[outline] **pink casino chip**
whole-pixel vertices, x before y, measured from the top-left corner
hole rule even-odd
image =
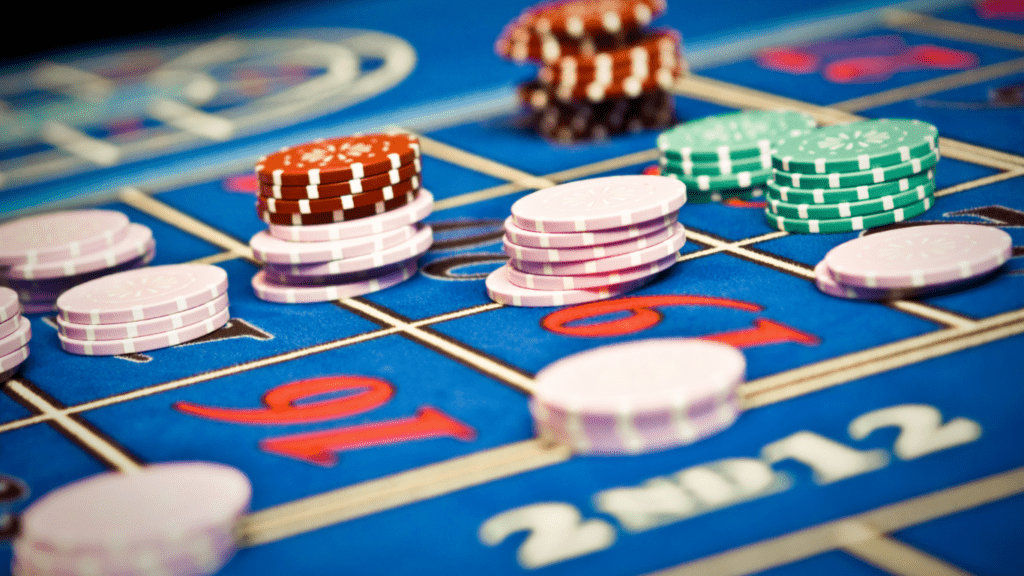
[[[0,287],[0,322],[5,323],[11,319],[16,317],[20,312],[19,300],[18,295],[14,290],[6,287]]]
[[[101,356],[129,354],[167,348],[191,341],[211,333],[225,325],[230,318],[229,310],[225,309],[209,318],[193,324],[159,333],[133,338],[93,341],[73,339],[58,331],[58,337],[61,347],[67,352],[80,355]]]
[[[129,224],[126,236],[118,243],[100,251],[87,253],[70,259],[33,264],[19,264],[10,267],[4,274],[9,278],[25,280],[50,279],[78,275],[114,267],[144,255],[155,246],[151,230],[147,227],[139,224]]]
[[[129,218],[120,212],[105,210],[79,210],[48,213],[19,219],[0,225],[0,265],[32,265],[74,259],[116,245],[124,239],[128,231]]]
[[[573,290],[597,288],[645,279],[671,267],[676,263],[677,257],[673,254],[651,263],[610,273],[583,275],[568,275],[564,276],[538,275],[522,272],[510,266],[506,267],[509,281],[514,285],[535,290]]]
[[[746,364],[742,352],[726,344],[696,339],[668,338],[632,342],[601,347],[563,358],[544,368],[535,377],[536,387],[530,406],[539,435],[554,439],[583,454],[632,454],[662,450],[691,443],[727,428],[740,413],[736,389],[744,382]]]
[[[616,256],[576,262],[533,262],[513,259],[509,262],[511,266],[523,272],[540,275],[555,275],[559,276],[592,274],[612,272],[644,265],[677,253],[685,243],[685,230],[682,224],[675,224],[672,235],[666,240],[639,250]]]
[[[418,264],[414,260],[379,276],[337,284],[322,284],[288,285],[274,283],[268,279],[266,273],[261,271],[252,278],[252,286],[257,297],[266,301],[289,304],[322,302],[354,297],[379,291],[396,285],[414,276],[418,270]]]
[[[433,241],[431,226],[421,225],[413,237],[406,241],[381,251],[358,257],[335,260],[314,264],[304,264],[287,266],[281,265],[269,265],[265,268],[274,274],[281,275],[313,277],[319,277],[352,273],[374,269],[420,256],[428,250]]]
[[[413,202],[384,213],[355,220],[317,225],[293,226],[270,224],[268,232],[274,237],[293,242],[324,242],[348,239],[382,233],[399,227],[407,226],[421,221],[432,213],[434,198],[428,191],[421,188],[419,194]]]
[[[545,249],[520,246],[510,241],[506,235],[503,239],[503,251],[513,259],[534,262],[575,262],[610,257],[637,251],[667,240],[674,233],[674,229],[671,225],[639,237],[605,244],[567,248],[549,248]]]
[[[0,356],[0,371],[6,371],[13,370],[25,362],[29,355],[29,346],[25,345],[14,350],[4,355]]]
[[[844,285],[871,288],[922,288],[950,282],[963,281],[983,275],[999,267],[1010,257],[1012,250],[1012,239],[1006,232],[994,227],[965,224],[940,224],[902,228],[859,237],[830,250],[824,260],[837,282]]]
[[[257,258],[265,262],[276,264],[309,264],[327,262],[334,260],[354,258],[381,251],[406,241],[413,237],[417,231],[415,226],[404,226],[376,234],[347,239],[321,242],[293,242],[277,238],[264,231],[259,232],[251,238],[249,244]]]
[[[587,289],[557,290],[535,290],[514,285],[508,278],[509,266],[504,265],[488,275],[485,282],[487,293],[493,301],[507,305],[521,307],[547,307],[579,304],[606,299],[622,295],[643,286],[650,281],[650,277],[607,286]]]
[[[630,226],[615,228],[592,232],[566,233],[545,233],[522,229],[516,226],[511,216],[507,218],[504,224],[506,237],[513,243],[524,247],[541,248],[571,248],[604,244],[623,241],[639,237],[666,228],[677,221],[678,212],[673,212],[667,215]]]
[[[511,207],[513,221],[517,227],[538,232],[585,232],[630,226],[664,216],[678,210],[686,202],[686,186],[677,180],[660,176],[631,175],[598,178],[576,181],[540,190],[518,200]]]
[[[13,333],[19,328],[22,318],[21,314],[18,314],[0,323],[0,338],[3,338]]]
[[[236,550],[235,530],[238,522],[249,507],[252,492],[250,483],[242,472],[221,464],[198,462],[178,462],[151,465],[132,473],[109,472],[92,476],[50,492],[31,505],[21,516],[21,532],[14,544],[16,571],[29,574],[84,574],[82,567],[91,567],[94,574],[168,574],[196,576],[213,574],[227,562]]]
[[[228,307],[228,298],[226,293],[209,302],[182,312],[140,321],[108,324],[78,324],[69,322],[58,316],[56,319],[60,333],[71,339],[89,341],[130,339],[173,331],[212,318]]]
[[[31,325],[30,321],[25,318],[18,318],[18,325],[12,333],[0,338],[0,356],[6,355],[14,351],[27,345],[32,336]]]
[[[149,249],[142,255],[110,268],[106,268],[83,274],[48,279],[28,280],[6,279],[7,286],[21,293],[42,294],[55,294],[54,299],[63,292],[79,284],[114,273],[138,268],[149,264],[155,256],[156,252],[155,242],[149,245]]]
[[[79,285],[64,293],[57,301],[60,315],[64,320],[79,324],[102,324],[138,321],[172,314],[200,306],[215,299],[227,290],[227,273],[216,265],[180,264],[137,269],[107,276]]]

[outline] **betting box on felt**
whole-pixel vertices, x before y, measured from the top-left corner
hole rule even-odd
[[[296,4],[230,20],[208,34],[159,36],[7,63],[0,72],[0,275],[16,292],[0,293],[0,574],[102,574],[133,557],[130,573],[221,574],[844,574],[1022,574],[1024,375],[1024,95],[1024,7],[1011,0],[834,3],[825,9],[806,3],[608,1],[630,9],[612,18],[566,12],[542,23],[525,3],[402,2]],[[683,441],[647,444],[627,429],[642,420],[633,413],[610,416],[602,437],[570,413],[602,403],[605,384],[672,395],[673,369],[681,382],[702,381],[719,404],[695,418]],[[915,242],[940,230],[967,230],[983,273],[884,278],[858,273],[848,241],[876,245],[886,233]],[[533,206],[556,194],[609,183],[660,186],[658,210],[633,209],[634,230]],[[730,119],[770,118],[782,127],[775,142],[704,151],[692,144],[699,127]],[[187,277],[175,298],[96,308],[84,287],[122,277],[156,286]],[[295,169],[288,150],[311,153],[357,137],[364,163]],[[7,231],[28,216],[76,242],[44,249]],[[851,135],[846,126],[898,126],[906,141],[889,151],[872,133]],[[205,516],[220,521],[198,545],[186,520]],[[74,515],[90,501],[111,503],[102,523]],[[577,235],[560,246],[544,245],[549,234]],[[94,562],[88,545],[117,550]],[[302,278],[334,277],[329,290]],[[627,46],[629,56],[591,57]],[[843,153],[848,138],[867,151]]]

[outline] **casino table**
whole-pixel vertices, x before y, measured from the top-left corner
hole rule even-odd
[[[227,464],[245,472],[254,487],[251,511],[237,528],[241,546],[221,574],[725,574],[818,575],[1024,574],[1024,417],[1024,99],[1024,11],[1013,0],[807,3],[801,0],[673,3],[658,24],[681,31],[691,72],[671,88],[681,122],[742,109],[802,110],[825,126],[865,118],[916,118],[939,127],[936,206],[901,226],[959,222],[1001,228],[1017,245],[1000,272],[967,289],[883,302],[837,299],[815,288],[813,268],[830,249],[863,233],[797,234],[770,228],[758,197],[685,205],[679,213],[687,237],[676,264],[643,289],[595,304],[546,308],[507,307],[488,299],[483,278],[507,259],[501,248],[502,224],[516,200],[539,189],[583,178],[642,173],[658,161],[654,130],[571,144],[548,142],[522,127],[516,86],[535,72],[496,57],[493,42],[524,3],[399,1],[283,4],[221,20],[206,33],[119,39],[6,65],[0,75],[0,209],[6,218],[59,208],[104,207],[152,228],[157,247],[153,265],[205,262],[228,272],[231,321],[196,341],[150,352],[104,357],[75,356],[60,349],[53,313],[31,314],[31,355],[18,374],[0,386],[0,469],[5,527],[0,545],[0,571],[9,570],[18,513],[53,489],[103,471],[131,472],[153,463],[199,460]],[[249,280],[260,269],[247,240],[265,227],[253,208],[256,158],[285,146],[320,138],[394,128],[420,135],[424,186],[434,194],[434,243],[413,279],[374,294],[315,304],[275,304],[256,299]],[[608,344],[673,336],[729,343],[743,352],[747,363],[741,416],[730,428],[694,444],[636,456],[586,456],[536,437],[529,409],[537,372],[562,357]],[[277,422],[264,418],[271,393],[296,413]],[[212,86],[221,98],[191,109],[182,98]],[[382,383],[386,397],[360,401],[368,378]],[[339,79],[326,73],[354,53],[360,62]],[[303,416],[309,404],[327,409]]]

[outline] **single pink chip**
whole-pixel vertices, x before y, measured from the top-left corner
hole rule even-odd
[[[551,233],[537,232],[520,228],[515,225],[511,215],[507,218],[504,224],[506,237],[513,243],[524,247],[543,248],[572,248],[612,243],[640,237],[665,228],[676,222],[678,215],[677,211],[664,216],[629,226],[609,229],[592,232],[566,233]]]
[[[425,189],[421,188],[419,194],[413,202],[384,213],[354,220],[318,225],[290,226],[269,224],[269,233],[274,237],[293,242],[324,242],[341,240],[382,233],[392,229],[417,223],[429,216],[433,209],[434,197]]]
[[[538,232],[584,232],[626,227],[667,215],[679,209],[686,202],[686,186],[681,182],[669,177],[640,175],[629,175],[598,178],[576,181],[540,190],[518,200],[510,208],[515,226]]]
[[[322,302],[354,297],[382,290],[398,284],[414,276],[418,270],[418,264],[414,260],[401,267],[380,276],[346,283],[329,285],[325,284],[287,285],[273,283],[267,279],[265,271],[258,272],[252,279],[252,286],[257,297],[266,301],[288,304]]]
[[[60,333],[71,339],[80,340],[112,340],[129,339],[168,332],[207,320],[228,307],[228,294],[222,294],[215,299],[200,306],[177,313],[141,321],[109,324],[78,324],[69,322],[58,316],[56,319]]]
[[[211,317],[193,324],[159,333],[133,338],[91,341],[74,339],[67,336],[62,332],[58,332],[58,338],[63,349],[70,353],[82,355],[99,356],[129,354],[166,348],[178,345],[201,337],[211,333],[225,325],[230,318],[229,310],[224,309]]]
[[[295,276],[318,277],[352,273],[378,268],[395,263],[418,257],[427,251],[433,242],[432,229],[426,225],[419,225],[416,234],[408,240],[384,250],[366,255],[314,264],[301,264],[288,266],[278,265],[267,265],[267,270],[272,269],[274,274]]]
[[[18,314],[0,323],[0,338],[8,336],[17,330],[23,317],[19,314]]]
[[[617,284],[587,289],[559,290],[535,290],[514,285],[508,278],[509,266],[504,265],[488,275],[485,284],[489,297],[496,302],[506,305],[524,307],[547,307],[580,304],[619,296],[641,287],[650,281],[649,277]]]
[[[0,225],[0,265],[31,265],[72,259],[116,245],[124,239],[128,231],[129,218],[120,212],[105,210],[79,210],[49,213],[22,218]]]
[[[20,312],[19,300],[18,295],[14,290],[6,287],[0,287],[0,322],[5,322],[17,316]]]
[[[277,264],[311,264],[356,257],[382,251],[410,239],[417,231],[416,226],[404,226],[376,234],[347,239],[322,242],[293,242],[274,237],[262,230],[251,238],[249,244],[257,258],[265,262]]]
[[[8,354],[27,345],[32,336],[31,325],[30,321],[26,318],[18,318],[19,323],[17,327],[12,333],[0,338],[0,356]]]
[[[25,314],[47,313],[56,311],[57,307],[56,302],[26,302],[22,304],[22,309]]]
[[[955,281],[963,281],[983,275],[1001,266],[1012,254],[1012,241],[1009,234],[999,228],[970,224],[938,224],[901,228],[859,237],[834,248],[826,254],[825,261],[837,282],[844,285],[871,288],[922,288]]]
[[[537,275],[522,272],[510,266],[507,267],[508,280],[514,285],[535,290],[572,290],[596,288],[640,280],[654,275],[673,266],[677,260],[677,255],[673,254],[651,263],[610,273],[559,276],[555,275]]]
[[[149,249],[142,255],[112,267],[81,274],[48,279],[28,280],[6,279],[8,286],[20,293],[43,294],[53,294],[58,295],[79,284],[107,275],[119,272],[138,268],[149,264],[155,256],[156,249],[155,242],[149,245]]]
[[[0,357],[0,371],[12,370],[22,364],[29,357],[29,346],[25,345],[10,352]]]
[[[503,239],[503,249],[505,253],[515,260],[538,262],[575,262],[609,257],[637,251],[667,240],[673,233],[675,228],[671,225],[639,237],[605,244],[587,246],[563,248],[550,248],[544,249],[521,246],[511,242],[507,235]]]
[[[198,462],[178,462],[151,465],[132,473],[102,473],[65,486],[45,495],[30,506],[21,516],[21,532],[14,544],[16,563],[26,571],[43,570],[51,574],[82,574],[81,566],[92,566],[94,574],[169,574],[210,575],[223,566],[236,550],[235,527],[249,507],[252,489],[248,479],[238,470],[221,464]]]
[[[25,280],[50,279],[78,275],[114,267],[142,256],[155,247],[151,229],[140,224],[129,224],[127,233],[121,241],[100,251],[87,253],[73,258],[33,264],[20,264],[12,266],[5,271],[5,277]]]
[[[698,339],[669,338],[622,343],[593,349],[558,360],[537,373],[535,390],[530,406],[540,435],[557,439],[582,454],[632,454],[660,450],[691,443],[728,426],[740,412],[736,389],[744,382],[746,365],[743,353],[730,345]]]
[[[685,243],[685,230],[682,224],[674,224],[672,235],[666,240],[639,250],[615,256],[575,262],[534,262],[512,259],[508,262],[511,266],[523,272],[532,274],[565,276],[570,275],[583,275],[612,272],[636,267],[656,261],[670,255],[675,255]]]
[[[143,268],[110,275],[79,285],[65,292],[57,301],[61,316],[64,320],[80,324],[100,324],[138,321],[171,314],[197,307],[213,300],[225,292],[228,284],[226,271],[214,265],[181,264]]]

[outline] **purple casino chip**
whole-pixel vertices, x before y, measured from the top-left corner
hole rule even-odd
[[[676,254],[685,243],[685,230],[682,224],[674,224],[673,234],[666,240],[639,250],[615,256],[577,262],[532,262],[513,259],[509,261],[511,266],[523,272],[540,275],[556,275],[560,276],[594,274],[612,272],[636,267],[659,260],[667,256]]]
[[[667,215],[630,226],[615,228],[592,232],[566,233],[545,233],[522,229],[516,226],[511,216],[507,218],[504,224],[506,237],[513,243],[520,246],[536,248],[571,248],[604,244],[632,239],[666,228],[677,221],[678,212],[673,212]]]
[[[743,353],[730,345],[699,339],[667,338],[610,345],[571,355],[543,368],[535,377],[536,389],[530,403],[539,436],[554,439],[584,454],[633,454],[666,449],[694,442],[729,426],[740,412],[736,389],[744,382],[746,365]]]
[[[312,277],[320,277],[352,273],[379,268],[391,264],[419,257],[428,250],[433,241],[432,230],[428,225],[419,225],[416,234],[408,240],[384,250],[367,255],[314,264],[307,264],[286,266],[269,264],[265,268],[270,275],[278,275]]]
[[[1010,235],[999,228],[967,224],[939,224],[902,228],[859,237],[830,250],[824,260],[837,282],[844,285],[871,288],[918,288],[971,279],[985,274],[1000,266],[1012,255],[1012,241]]]
[[[249,507],[252,492],[250,483],[242,472],[221,464],[198,462],[177,462],[146,466],[140,472],[127,473],[111,472],[95,475],[52,491],[33,503],[21,516],[21,531],[14,543],[15,562],[22,573],[85,574],[83,566],[89,567],[92,574],[169,574],[194,576],[214,574],[236,551],[236,526]]]
[[[167,348],[191,341],[211,333],[225,325],[230,318],[229,310],[224,309],[208,319],[180,328],[169,330],[165,332],[134,338],[89,341],[71,338],[58,331],[58,337],[61,347],[67,352],[80,355],[101,356],[129,354]]]
[[[200,306],[215,299],[227,290],[227,273],[215,265],[181,264],[143,268],[106,276],[75,287],[63,294],[57,301],[61,316],[64,320],[79,324],[102,324],[138,321],[176,313]]]
[[[149,264],[155,256],[156,252],[155,242],[153,243],[145,254],[127,261],[111,268],[107,268],[83,274],[49,279],[29,280],[6,279],[7,286],[21,293],[44,294],[59,294],[79,284],[110,274],[138,268]]]
[[[5,271],[5,276],[9,278],[25,280],[52,279],[83,274],[114,267],[142,256],[155,247],[151,230],[147,227],[139,224],[129,224],[126,236],[116,244],[100,251],[87,253],[70,259],[53,261],[43,263],[14,265]]]
[[[0,322],[6,322],[15,317],[20,313],[20,308],[18,294],[12,289],[5,287],[0,287]]]
[[[289,304],[322,302],[354,297],[382,290],[400,283],[414,276],[418,270],[418,265],[414,259],[402,266],[376,277],[335,284],[306,284],[290,285],[274,283],[268,279],[265,272],[259,272],[252,278],[252,286],[257,297],[266,301]]]
[[[603,230],[630,226],[664,216],[678,210],[686,202],[686,186],[677,180],[660,176],[630,175],[598,178],[576,181],[540,190],[518,200],[511,208],[513,220],[517,227],[538,232],[579,232]]]
[[[320,242],[293,242],[274,237],[264,231],[258,233],[251,238],[249,244],[256,258],[264,262],[289,265],[296,264],[311,264],[327,262],[334,260],[349,259],[381,251],[406,241],[413,237],[417,231],[416,226],[402,226],[381,233],[339,240]]]
[[[609,257],[639,251],[666,240],[674,233],[674,229],[671,225],[639,237],[610,243],[588,246],[561,248],[537,248],[521,246],[511,242],[507,235],[503,239],[503,251],[513,259],[534,262],[575,262]]]
[[[303,226],[269,225],[269,234],[275,237],[292,242],[325,242],[353,238],[382,233],[392,229],[417,223],[429,216],[433,208],[434,198],[427,190],[421,188],[419,194],[413,202],[384,213],[359,219],[335,223]]]
[[[508,278],[509,266],[504,265],[488,275],[485,283],[488,296],[496,302],[507,305],[522,307],[547,307],[579,304],[601,300],[619,296],[641,287],[650,281],[651,276],[618,284],[587,289],[557,290],[535,290],[514,285]]]
[[[31,265],[75,259],[87,254],[100,251],[118,244],[124,239],[128,231],[129,219],[123,213],[107,210],[79,210],[49,213],[22,218],[0,225],[0,265]]]
[[[510,266],[507,267],[508,280],[514,285],[535,290],[572,290],[596,288],[640,280],[654,275],[673,266],[677,260],[676,254],[672,254],[654,262],[647,264],[614,272],[584,275],[568,275],[564,276],[550,275],[538,275],[522,272]]]
[[[228,294],[222,294],[215,299],[200,306],[177,313],[141,321],[109,324],[78,324],[69,322],[58,316],[56,319],[60,333],[71,339],[88,341],[130,339],[172,331],[212,318],[228,307]]]

